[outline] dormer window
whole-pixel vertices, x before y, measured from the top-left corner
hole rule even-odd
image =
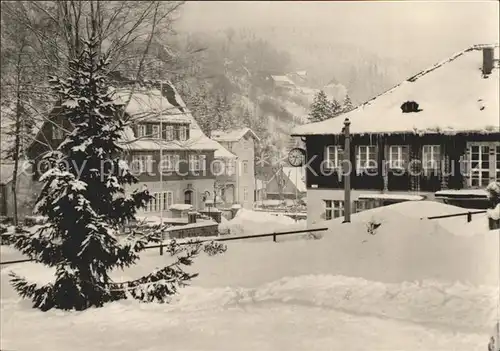
[[[152,128],[152,137],[155,138],[160,138],[159,127],[159,125],[153,125]]]
[[[187,127],[185,126],[180,126],[179,131],[179,140],[182,141],[186,141],[187,139]]]
[[[147,133],[147,129],[145,124],[139,124],[137,128],[137,137],[141,138],[142,137],[146,137]]]
[[[419,104],[414,101],[406,101],[401,105],[401,109],[403,113],[419,112],[422,111],[419,107]]]
[[[164,139],[168,141],[172,141],[173,139],[173,126],[169,125],[168,124],[165,128],[165,130]]]

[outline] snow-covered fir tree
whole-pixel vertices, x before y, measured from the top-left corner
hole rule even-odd
[[[330,104],[331,112],[331,116],[334,117],[344,112],[342,106],[337,100],[333,99],[332,100]]]
[[[345,113],[351,111],[354,107],[350,98],[349,95],[346,95],[343,101],[342,112]]]
[[[327,96],[325,92],[321,90],[316,94],[313,102],[310,108],[309,118],[310,122],[319,122],[336,116],[342,112],[342,108],[340,104],[335,100],[330,101]]]
[[[136,280],[125,282],[114,282],[108,274],[115,269],[122,269],[136,263],[139,258],[138,253],[143,250],[148,242],[157,242],[161,239],[158,230],[142,233],[133,232],[126,240],[117,238],[122,223],[135,218],[136,210],[152,198],[146,190],[125,194],[124,185],[137,183],[137,179],[129,172],[126,165],[120,158],[122,153],[118,141],[126,125],[121,117],[123,106],[116,103],[106,77],[109,60],[99,56],[97,40],[84,41],[84,49],[79,58],[70,62],[68,78],[51,78],[54,91],[59,99],[58,113],[74,127],[56,150],[45,155],[52,167],[39,179],[45,184],[35,207],[37,213],[46,217],[49,221],[34,234],[22,233],[14,244],[16,248],[36,261],[54,269],[55,281],[42,286],[30,282],[25,278],[11,272],[11,282],[20,295],[31,299],[36,307],[42,310],[54,308],[83,310],[90,307],[98,307],[109,302],[131,297],[144,301],[158,301],[163,302],[196,275],[184,272],[181,267],[190,264],[203,247],[199,242],[181,247],[172,241],[166,250],[178,259],[170,265]],[[222,251],[222,247],[215,245],[207,250]]]

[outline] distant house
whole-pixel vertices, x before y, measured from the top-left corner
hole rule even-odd
[[[305,176],[306,176],[305,169],[300,167],[282,167],[275,172],[269,180],[258,180],[257,195],[257,202],[261,202],[267,200],[299,200],[305,197],[307,188],[306,189]]]
[[[489,182],[500,179],[500,146],[498,45],[475,45],[417,74],[380,95],[337,118],[300,126],[294,129],[292,135],[305,137],[309,166],[306,176],[308,212],[308,221],[313,223],[319,220],[342,216],[344,209],[344,181],[341,170],[341,164],[344,159],[344,145],[342,133],[345,118],[349,118],[351,135],[350,162],[353,168],[350,174],[351,196],[355,210],[402,201],[422,199],[438,199],[464,207],[486,208],[486,193],[482,190]]]
[[[215,151],[222,149],[221,145],[205,136],[173,86],[170,82],[152,82],[133,87],[123,81],[118,83],[115,92],[117,101],[126,102],[131,95],[130,101],[124,112],[132,123],[125,130],[120,141],[124,151],[123,157],[129,164],[132,170],[139,180],[138,184],[125,190],[129,191],[141,187],[147,187],[154,197],[144,212],[156,216],[162,212],[166,217],[170,215],[169,209],[174,204],[189,204],[195,209],[204,207],[205,194],[213,191],[215,179],[211,166],[215,158]],[[47,143],[55,148],[65,137],[65,130],[71,130],[69,122],[61,119],[56,106],[38,133],[36,139],[28,151],[29,157],[37,164],[41,155],[48,151]],[[40,174],[35,174],[36,180]]]
[[[290,90],[295,89],[296,85],[295,84],[290,78],[285,75],[271,75],[270,78],[273,84],[274,89],[277,90]]]
[[[219,177],[220,181],[228,185],[223,188],[224,196],[226,204],[239,204],[244,208],[249,209],[253,207],[255,190],[255,170],[254,166],[255,158],[255,147],[260,139],[250,128],[242,128],[228,131],[211,131],[212,138],[220,144],[232,154],[236,156],[236,159],[231,159],[226,168],[227,172]]]
[[[308,78],[307,75],[307,71],[303,70],[304,71],[298,71],[287,74],[287,75],[295,84],[299,84],[298,85],[307,83]]]
[[[215,196],[216,205],[222,205],[226,208],[238,203],[238,177],[237,173],[238,157],[221,145],[215,152],[215,160],[213,166],[213,171],[216,178],[216,185],[212,194],[207,194],[206,201],[207,205],[213,204],[214,198]]]
[[[41,189],[33,180],[32,173],[33,168],[27,160],[21,160],[18,171],[17,182],[17,204],[18,218],[21,219],[32,214],[32,210],[36,197]],[[3,161],[0,165],[0,216],[12,218],[14,215],[14,203],[12,189],[14,162],[7,162]]]

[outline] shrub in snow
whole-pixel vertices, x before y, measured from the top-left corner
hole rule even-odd
[[[500,182],[497,182],[493,181],[487,186],[486,190],[488,194],[488,198],[490,202],[490,208],[495,208],[496,205],[500,203]]]
[[[377,230],[381,225],[381,223],[373,219],[367,223],[367,232],[372,235],[375,235]]]
[[[487,212],[488,217],[494,220],[500,220],[500,202],[499,205],[498,203],[494,209],[488,209]]]
[[[83,310],[92,307],[101,307],[104,303],[132,297],[144,301],[158,301],[163,302],[196,275],[187,273],[181,268],[191,264],[193,259],[205,247],[200,243],[192,242],[182,246],[173,241],[167,246],[167,251],[177,258],[173,263],[138,279],[126,282],[113,282],[108,273],[112,270],[131,266],[138,261],[140,251],[144,250],[147,243],[161,241],[161,227],[145,229],[140,233],[134,231],[122,242],[116,237],[124,223],[134,220],[137,208],[142,207],[152,198],[146,190],[136,191],[130,195],[125,195],[124,186],[137,183],[137,179],[132,175],[119,158],[122,151],[117,142],[126,125],[120,116],[121,106],[115,103],[105,77],[108,60],[99,58],[96,39],[85,42],[83,53],[79,58],[70,62],[70,75],[67,79],[53,78],[51,82],[60,102],[59,115],[73,125],[74,129],[54,152],[50,152],[46,157],[52,167],[39,179],[45,183],[35,207],[36,212],[48,219],[34,234],[25,232],[17,234],[14,246],[26,255],[43,264],[55,268],[55,282],[39,286],[11,272],[11,283],[20,295],[31,299],[36,307],[42,310],[54,308]],[[208,249],[210,253],[222,251],[220,247],[215,246]]]
[[[487,210],[487,213],[489,225],[489,229],[491,230],[500,228],[500,182],[492,182],[487,186],[486,190],[488,194],[488,198],[490,203],[490,209]]]

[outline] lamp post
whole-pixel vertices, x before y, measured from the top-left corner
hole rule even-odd
[[[163,206],[166,202],[165,200],[166,194],[163,190],[163,139],[162,141],[163,135],[163,128],[162,119],[163,113],[162,109],[163,91],[163,81],[160,81],[160,113],[159,117],[160,121],[159,126],[160,132],[159,130],[160,152],[160,176],[159,174],[160,180],[160,188],[161,190],[159,195],[160,199],[159,207],[160,209],[160,223],[161,237],[162,243],[164,239],[163,222],[163,210],[164,210]],[[160,247],[160,255],[163,255],[163,244]],[[153,136],[154,138],[159,136]]]
[[[350,122],[347,117],[344,122],[344,126],[343,130],[344,136],[344,160],[343,164],[344,180],[344,219],[343,223],[350,223],[351,207],[351,192],[350,175],[351,171],[350,162]]]

